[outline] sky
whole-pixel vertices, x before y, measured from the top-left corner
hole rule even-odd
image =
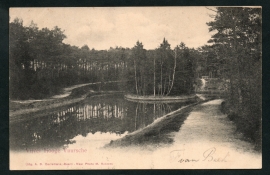
[[[145,49],[154,49],[158,47],[163,40],[163,38],[166,38],[171,46],[173,48],[183,42],[190,48],[196,48],[205,45],[214,33],[209,33],[208,27],[205,23],[215,20],[209,16],[215,14],[215,12],[207,9],[206,7],[93,7],[77,8],[10,8],[10,21],[13,21],[17,17],[22,19],[24,26],[29,26],[32,20],[41,29],[46,27],[52,29],[55,25],[62,29],[67,38],[62,42],[80,47],[86,44],[91,49],[93,48],[97,50],[106,50],[112,47],[120,46],[125,48],[127,47],[132,48],[138,40],[143,43]]]

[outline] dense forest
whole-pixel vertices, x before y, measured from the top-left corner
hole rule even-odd
[[[189,94],[195,92],[193,87],[195,75],[195,61],[198,54],[196,50],[187,48],[183,42],[173,49],[165,38],[157,49],[153,50],[145,50],[142,43],[138,41],[132,49],[119,47],[101,50],[90,49],[86,44],[80,48],[63,43],[63,41],[66,37],[63,30],[56,26],[52,29],[45,28],[39,29],[33,21],[29,27],[23,26],[23,21],[17,17],[10,25],[10,98],[15,99],[44,98],[56,93],[62,88],[70,85],[82,83],[115,81],[119,81],[119,89],[123,90],[129,93],[140,95],[172,95]]]
[[[262,49],[261,8],[219,7],[214,10],[216,14],[211,22],[207,23],[209,30],[215,32],[208,44],[196,49],[186,47],[182,41],[175,48],[171,48],[169,42],[165,37],[161,43],[157,43],[157,48],[153,50],[145,50],[142,42],[137,41],[132,48],[117,47],[106,50],[99,50],[91,49],[86,45],[80,47],[68,45],[63,42],[66,37],[63,30],[56,26],[52,29],[44,28],[40,29],[33,21],[30,26],[24,26],[22,20],[17,18],[9,24],[10,36],[10,99],[17,99],[44,98],[59,92],[60,88],[75,84],[97,82],[118,81],[119,89],[131,94],[160,96],[190,94],[194,93],[195,87],[200,84],[199,78],[206,75],[226,81],[229,85],[226,91],[226,104],[223,103],[224,111],[229,114],[230,118],[235,121],[243,133],[247,133],[251,139],[256,140],[261,132],[262,83],[261,79]]]
[[[66,37],[64,33],[60,28],[56,27],[52,29],[44,28],[39,30],[36,24],[33,23],[28,27],[23,26],[23,21],[17,18],[10,24],[10,98],[20,99],[39,98],[47,97],[58,92],[63,87],[75,84],[102,81],[117,81],[120,72],[126,70],[126,55],[128,55],[129,50],[120,48],[112,49],[105,51],[90,50],[87,44],[80,48],[63,43],[63,41]]]

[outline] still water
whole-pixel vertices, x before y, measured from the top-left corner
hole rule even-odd
[[[131,102],[126,100],[123,94],[112,94],[88,98],[83,103],[61,109],[61,110],[51,115],[47,115],[23,122],[15,123],[10,125],[10,149],[16,151],[29,149],[56,148],[61,148],[75,146],[84,142],[84,146],[93,146],[100,147],[112,140],[120,138],[132,132],[145,127],[153,122],[158,118],[170,112],[178,109],[182,106],[187,105],[187,103],[154,103],[150,104],[146,103]]]

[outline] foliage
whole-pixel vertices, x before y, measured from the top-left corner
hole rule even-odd
[[[207,58],[213,59],[216,67],[212,67],[213,70],[219,70],[220,77],[230,80],[230,85],[228,97],[231,112],[237,114],[237,122],[241,132],[248,133],[247,136],[254,140],[259,139],[258,133],[260,133],[261,113],[261,39],[262,35],[261,30],[261,8],[248,8],[236,7],[238,8],[218,7],[214,21],[208,23],[210,31],[217,31],[209,42],[214,44],[211,47],[203,48],[208,54]],[[214,53],[216,59],[210,55]]]
[[[119,48],[107,51],[100,51],[90,50],[87,44],[80,48],[64,44],[63,41],[66,37],[63,31],[59,28],[57,26],[52,29],[44,28],[38,29],[37,25],[32,22],[30,26],[28,27],[23,26],[23,21],[17,18],[12,22],[10,24],[10,76],[10,98],[15,99],[43,98],[55,94],[63,87],[70,85],[81,83],[85,83],[101,81],[118,81],[118,74],[125,69],[127,56],[126,55],[125,49]]]

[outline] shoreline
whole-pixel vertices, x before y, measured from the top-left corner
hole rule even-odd
[[[46,106],[38,108],[28,109],[19,110],[9,114],[9,119],[10,123],[13,123],[28,120],[44,116],[44,115],[48,115],[52,114],[56,112],[62,108],[66,108],[70,106],[76,105],[80,103],[82,103],[87,99],[93,97],[108,95],[118,93],[123,93],[120,91],[107,91],[103,92],[96,92],[88,93],[79,98],[69,99],[63,99],[62,102],[58,102],[54,104],[49,104]]]
[[[206,99],[208,100],[204,100],[182,107],[165,115],[155,121],[149,125],[141,129],[128,134],[122,138],[115,140],[111,140],[111,142],[105,145],[103,148],[108,148],[125,147],[132,146],[136,145],[137,147],[139,145],[143,147],[149,147],[150,145],[150,149],[152,149],[151,144],[152,146],[156,145],[169,144],[173,142],[173,140],[170,136],[170,133],[179,131],[180,128],[192,110],[194,106],[195,106],[209,101],[213,99]]]
[[[150,101],[161,101],[178,100],[187,100],[196,98],[198,96],[195,94],[190,95],[174,96],[155,96],[151,95],[145,96],[130,94],[125,95],[125,97],[127,100],[133,100]]]
[[[124,96],[126,100],[133,102],[144,103],[148,103],[152,104],[157,103],[175,103],[182,102],[193,101],[195,102],[199,97],[195,94],[190,95],[174,96],[151,96],[153,95],[147,96],[143,96],[127,94],[127,95]]]
[[[77,85],[71,86],[73,87],[64,88],[65,90],[69,89],[69,95],[61,98],[54,98],[38,100],[31,100],[28,102],[18,102],[10,100],[9,103],[9,122],[12,123],[31,119],[51,114],[61,109],[61,108],[65,108],[69,106],[75,105],[84,101],[85,99],[93,97],[99,95],[103,95],[115,93],[119,93],[121,91],[95,91],[92,89],[96,89],[92,86],[97,84],[98,86],[99,82],[95,83],[90,83]],[[109,83],[115,83],[113,82],[106,82]]]
[[[10,123],[14,123],[18,122],[32,119],[44,116],[45,115],[54,114],[52,113],[56,112],[62,108],[64,108],[82,103],[89,98],[100,96],[113,94],[118,93],[123,93],[119,91],[113,91],[109,92],[105,91],[107,92],[94,92],[86,94],[83,97],[79,98],[70,99],[66,99],[61,103],[51,104],[47,106],[38,108],[28,109],[19,110],[9,114],[9,121]]]

